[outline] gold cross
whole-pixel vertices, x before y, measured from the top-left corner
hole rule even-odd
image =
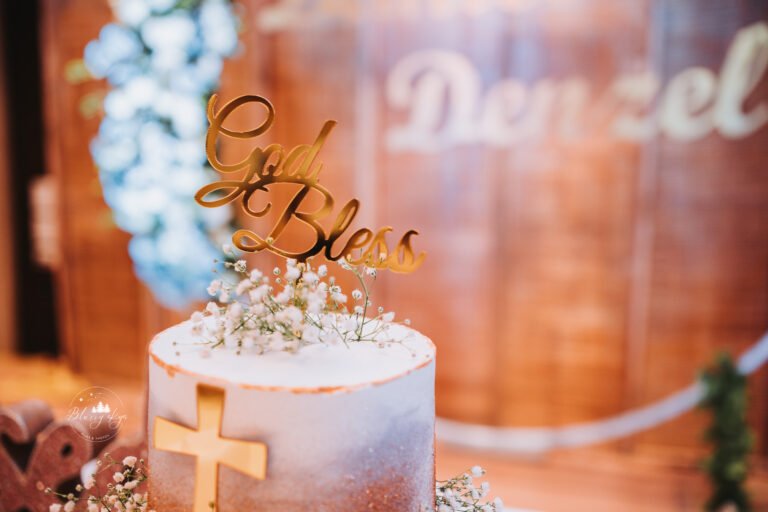
[[[194,512],[210,512],[212,503],[218,511],[218,470],[221,463],[256,479],[262,480],[266,478],[267,448],[263,443],[223,438],[221,432],[225,394],[223,389],[198,384],[197,393],[197,429],[193,430],[160,417],[155,417],[154,432],[154,449],[196,456],[196,468],[194,506]]]

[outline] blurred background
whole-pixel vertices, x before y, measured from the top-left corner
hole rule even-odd
[[[359,226],[420,230],[413,244],[430,255],[413,275],[383,275],[374,296],[438,344],[438,475],[444,477],[477,463],[488,467],[493,488],[510,507],[539,511],[700,510],[713,490],[701,463],[715,448],[704,437],[719,411],[696,408],[705,391],[694,385],[720,353],[729,353],[749,377],[744,408],[729,409],[726,418],[746,414],[752,438],[747,484],[755,510],[768,510],[768,387],[759,340],[768,327],[768,5],[763,0],[464,0],[38,0],[2,1],[0,19],[0,403],[42,396],[59,412],[85,384],[109,386],[132,408],[125,435],[142,432],[146,346],[153,335],[199,307],[217,248],[244,219],[227,210],[204,211],[193,202],[194,191],[212,178],[203,151],[206,98],[217,91],[223,102],[245,93],[267,96],[275,106],[278,121],[264,139],[291,146],[311,142],[327,118],[340,122],[323,149],[323,180],[339,201],[360,198]],[[269,269],[275,262],[269,255],[256,255],[252,263]],[[255,108],[242,127],[257,125],[260,114]]]

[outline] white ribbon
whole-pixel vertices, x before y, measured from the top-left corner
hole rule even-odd
[[[497,427],[472,424],[440,418],[437,421],[437,435],[440,440],[452,444],[479,449],[530,455],[549,451],[558,448],[573,447],[604,442],[625,437],[650,428],[670,420],[694,408],[703,398],[704,388],[699,382],[695,382],[684,389],[654,403],[602,420],[559,427]],[[739,358],[737,367],[741,373],[748,375],[761,366],[768,358],[768,332]]]

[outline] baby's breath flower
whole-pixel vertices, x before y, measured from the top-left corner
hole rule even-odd
[[[243,308],[240,303],[234,302],[227,310],[226,317],[236,321],[242,317],[243,313]]]
[[[301,271],[297,267],[293,266],[288,266],[285,275],[285,279],[289,282],[293,282],[297,280],[301,275]]]
[[[242,295],[248,291],[248,290],[254,286],[254,282],[249,279],[251,278],[247,278],[240,281],[237,286],[235,290],[235,295]]]
[[[205,309],[209,313],[215,317],[218,317],[220,314],[220,309],[218,305],[214,302],[208,302]]]
[[[490,488],[488,482],[483,482],[479,488],[473,484],[473,477],[478,478],[485,475],[485,471],[480,466],[474,466],[469,471],[448,480],[436,482],[436,501],[435,505],[438,512],[503,512],[503,504],[500,498],[496,498],[491,502],[482,503],[481,500],[486,497]]]
[[[207,293],[211,296],[216,296],[221,289],[222,283],[219,279],[211,281],[211,282],[207,289]]]
[[[113,479],[117,484],[108,484],[103,495],[95,486],[95,474],[91,475],[82,485],[76,485],[76,490],[81,495],[59,493],[47,488],[45,494],[53,494],[65,502],[50,505],[49,512],[73,512],[77,509],[89,512],[111,512],[115,511],[136,512],[147,512],[147,497],[146,493],[133,492],[149,478],[144,465],[144,461],[132,456],[125,457],[121,464],[106,453],[103,458],[97,460],[98,472],[113,469],[117,466],[124,470],[113,473]],[[82,501],[84,508],[77,505]]]
[[[235,350],[238,355],[244,350],[254,351],[258,354],[278,350],[294,352],[306,345],[318,343],[333,344],[365,341],[379,343],[386,340],[385,346],[399,340],[392,339],[388,328],[394,319],[393,313],[384,314],[384,308],[379,308],[379,315],[374,318],[367,318],[367,308],[372,307],[370,296],[370,283],[365,282],[372,274],[364,267],[354,267],[345,259],[338,263],[345,269],[353,273],[361,285],[350,293],[356,304],[347,307],[348,298],[333,276],[329,276],[327,266],[321,265],[315,268],[309,263],[288,259],[284,270],[275,267],[270,277],[255,269],[249,272],[245,260],[223,264],[246,276],[234,284],[217,278],[208,289],[218,297],[218,302],[209,302],[204,311],[191,316],[192,332],[199,336],[206,349],[199,352],[200,357],[210,357],[210,349],[223,347]]]

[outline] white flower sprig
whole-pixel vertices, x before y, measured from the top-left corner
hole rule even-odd
[[[351,300],[329,273],[326,264],[314,268],[311,263],[287,259],[285,270],[275,267],[270,276],[257,269],[249,270],[245,259],[223,263],[240,280],[234,283],[224,277],[212,281],[207,291],[217,301],[208,303],[204,311],[193,313],[191,317],[194,332],[202,336],[204,344],[211,348],[226,347],[240,351],[251,350],[259,354],[271,351],[294,352],[304,346],[321,343],[326,344],[373,342],[382,347],[392,343],[402,343],[403,339],[397,339],[389,332],[394,323],[395,314],[378,307],[374,315],[370,291],[377,274],[376,268],[362,266],[354,267],[343,259],[338,262],[343,269],[353,273],[360,286],[351,292]],[[236,258],[229,245],[223,249],[227,257]],[[411,321],[405,320],[402,324],[409,325]]]
[[[491,502],[480,502],[489,494],[490,484],[484,481],[479,487],[475,485],[474,478],[485,476],[485,470],[479,466],[474,466],[469,470],[456,477],[443,481],[436,481],[436,512],[502,512],[504,508],[502,500],[497,497]]]
[[[67,501],[63,504],[51,504],[49,512],[73,512],[81,501],[85,503],[87,512],[156,512],[148,509],[147,494],[135,492],[136,487],[150,479],[144,460],[133,456],[126,457],[120,462],[113,459],[109,454],[105,454],[104,459],[96,461],[100,469],[83,484],[77,486],[77,492],[90,491],[90,495],[86,498],[72,494],[57,493],[50,488],[45,489],[45,494],[53,494]],[[487,473],[479,466],[474,466],[469,470],[451,479],[435,482],[436,493],[435,508],[437,512],[503,512],[504,508],[502,500],[497,497],[492,502],[480,503],[488,495],[490,488],[489,482],[483,482],[479,487],[475,486],[474,479],[482,477]],[[109,483],[105,492],[101,493],[96,482],[96,474],[116,467],[120,468],[111,476],[116,484]],[[212,512],[216,509],[211,502],[210,507]]]
[[[49,512],[73,512],[81,501],[86,512],[123,512],[128,511],[147,512],[147,493],[136,492],[137,487],[148,479],[149,475],[143,460],[133,456],[126,457],[121,461],[114,460],[109,454],[105,454],[103,460],[97,460],[99,470],[95,473],[85,482],[77,485],[76,490],[80,493],[79,497],[72,493],[66,494],[59,493],[50,488],[46,488],[44,492],[61,498],[65,502],[50,505]],[[96,474],[108,470],[116,470],[112,476],[113,483],[109,483],[105,490],[100,489],[96,481]]]

